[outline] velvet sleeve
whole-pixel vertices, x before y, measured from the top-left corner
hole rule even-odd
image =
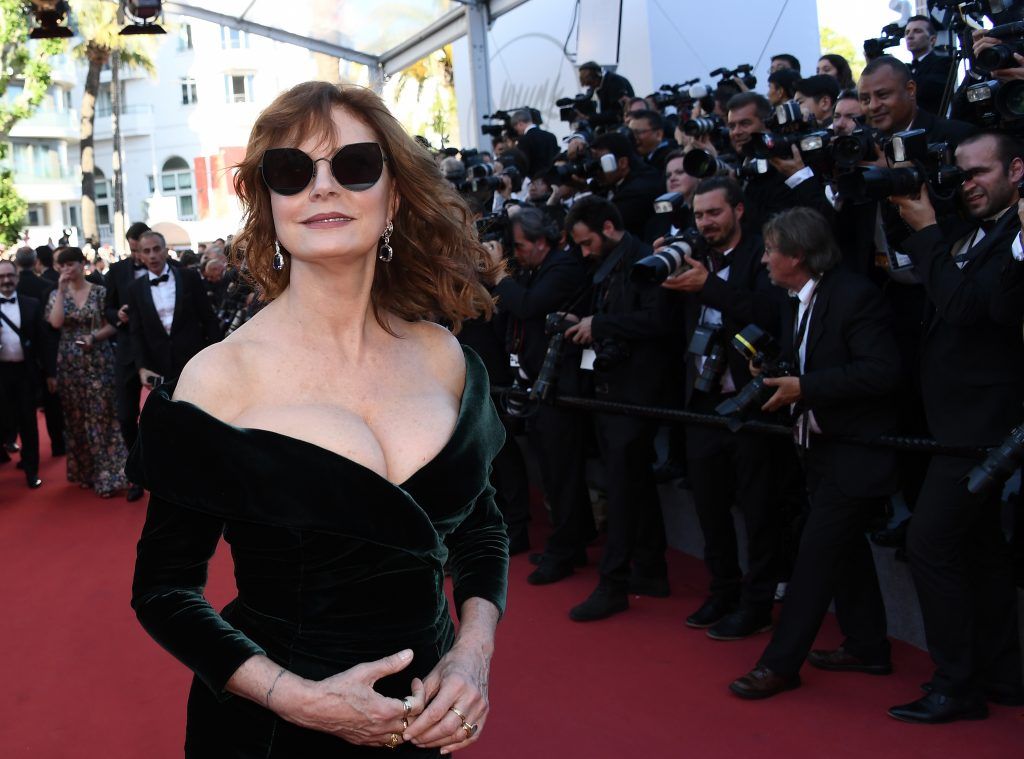
[[[506,603],[508,567],[509,563],[508,548],[509,542],[505,525],[494,499],[495,489],[488,484],[465,519],[444,539],[450,553],[448,565],[452,576],[456,611],[461,614],[461,608],[468,598],[479,597],[492,603],[498,608],[500,615],[504,613]]]
[[[145,526],[138,544],[131,603],[142,626],[159,644],[189,668],[219,697],[228,698],[224,686],[241,664],[251,657],[266,653],[242,633],[230,625],[214,610],[203,594],[207,579],[207,567],[222,534],[223,522],[219,518],[191,509],[180,507],[155,495],[150,500]]]

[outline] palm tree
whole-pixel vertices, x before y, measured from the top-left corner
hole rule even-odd
[[[100,85],[100,72],[109,63],[114,50],[118,50],[121,64],[130,68],[140,68],[149,73],[155,73],[153,58],[156,43],[148,36],[119,36],[121,25],[117,20],[118,4],[99,0],[71,0],[72,23],[80,40],[70,51],[76,58],[86,62],[88,66],[81,108],[80,127],[80,150],[82,177],[82,224],[84,236],[88,239],[98,239],[98,227],[96,217],[94,135],[95,107]]]

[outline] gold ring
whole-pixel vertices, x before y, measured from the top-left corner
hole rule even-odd
[[[412,705],[410,702],[410,697],[405,697],[402,702],[405,710],[405,715],[406,717],[410,714],[412,709]]]
[[[404,730],[408,729],[409,723],[407,718],[403,717],[402,719],[403,729]]]
[[[400,735],[396,733],[392,733],[390,736],[389,743],[385,743],[385,747],[392,749],[396,748],[402,741],[402,739]]]
[[[453,706],[449,709],[458,716],[464,725],[468,722],[467,721],[463,713],[455,707]]]
[[[479,728],[478,724],[473,724],[466,722],[461,727],[466,733],[466,737],[467,739],[471,738],[475,735]]]

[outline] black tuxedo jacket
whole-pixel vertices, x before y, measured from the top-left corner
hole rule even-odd
[[[763,239],[757,234],[744,234],[740,242],[728,257],[729,272],[725,280],[710,272],[702,291],[685,299],[685,352],[699,324],[702,308],[706,306],[720,311],[722,315],[721,337],[725,344],[727,362],[737,391],[752,379],[747,360],[730,345],[732,337],[750,324],[754,323],[773,334],[777,329],[780,311],[785,298],[784,291],[770,283],[766,269],[761,261],[764,251]],[[685,402],[689,404],[697,377],[694,357],[685,356]]]
[[[43,319],[43,305],[41,301],[30,296],[17,293],[17,299],[21,322],[18,330],[26,365],[29,369],[32,382],[38,382],[43,374],[50,377],[55,376],[55,360],[51,362],[50,352],[47,350],[48,342]],[[10,324],[0,319],[0,330],[11,330]]]
[[[559,147],[557,139],[552,133],[543,130],[539,127],[534,127],[518,138],[515,146],[527,157],[527,177],[545,170],[551,166],[555,157],[559,152]]]
[[[55,286],[56,286],[59,280],[60,275],[55,269],[51,268],[46,268],[39,277],[50,282]]]
[[[612,189],[610,199],[622,216],[624,228],[637,238],[644,238],[646,224],[654,214],[654,200],[664,192],[664,181],[662,175],[652,169],[640,160],[633,164],[627,177],[623,182]]]
[[[597,275],[612,257],[618,257],[618,262],[608,274],[606,284],[595,288],[595,296],[591,304],[592,334],[595,345],[610,338],[628,346],[629,358],[607,371],[593,371],[595,393],[602,399],[649,405],[671,401],[674,363],[673,346],[678,339],[678,320],[669,291],[657,286],[642,286],[631,281],[629,273],[633,263],[652,253],[652,248],[627,232],[615,249],[599,262],[593,274]],[[607,293],[603,301],[598,297],[601,292]]]
[[[105,314],[108,322],[117,327],[117,361],[120,368],[134,370],[134,365],[129,325],[120,323],[117,314],[120,308],[129,302],[129,291],[135,280],[133,264],[133,259],[130,257],[113,263],[108,269],[104,285],[106,289]]]
[[[786,183],[786,178],[769,165],[768,172],[749,178],[744,185],[744,229],[751,233],[760,234],[763,224],[772,216],[786,209],[801,206],[813,208],[822,213],[830,223],[835,211],[826,198],[824,183],[817,175],[807,178],[791,189]]]
[[[510,350],[516,351],[522,368],[532,380],[537,379],[550,340],[545,331],[546,314],[569,308],[574,297],[582,294],[587,284],[587,270],[580,258],[569,251],[551,250],[537,269],[531,272],[522,272],[517,278],[507,277],[492,289],[498,297],[498,309],[509,316],[509,338],[506,342]],[[569,369],[574,359],[566,357],[562,366]],[[575,364],[580,364],[576,355]]]
[[[145,368],[158,373],[168,380],[178,377],[185,365],[196,353],[221,338],[218,324],[198,273],[192,270],[178,267],[173,270],[173,285],[175,289],[175,305],[171,333],[167,334],[156,311],[148,276],[135,280],[129,289],[128,296],[132,353],[136,369]],[[159,285],[164,288],[170,283]]]
[[[911,75],[917,86],[917,102],[920,107],[932,114],[938,114],[948,77],[951,61],[949,57],[940,55],[933,51],[921,61],[914,61],[909,64]]]
[[[803,407],[811,411],[824,435],[870,441],[893,431],[896,415],[893,397],[901,379],[901,360],[892,329],[890,314],[878,290],[864,277],[838,267],[822,276],[818,285],[808,325],[805,364],[800,381]],[[829,442],[828,449],[837,460],[834,469],[839,486],[847,495],[855,497],[879,497],[895,493],[897,485],[895,452],[891,449]],[[781,349],[798,365],[795,340],[799,302],[793,297],[781,313]],[[816,446],[813,434],[809,445]]]
[[[936,224],[908,237],[906,248],[925,287],[929,301],[921,347],[921,386],[929,428],[939,443],[961,446],[997,446],[1022,415],[1024,360],[1019,304],[1007,303],[1003,279],[1014,268],[1010,247],[1021,226],[1013,208],[1000,219],[995,228],[970,250],[971,260],[960,270],[949,253],[958,242],[947,239]]]
[[[622,97],[634,97],[634,91],[630,82],[623,76],[613,73],[604,73],[601,84],[594,90],[599,103],[599,112],[588,119],[592,125],[605,125],[621,123],[622,119]]]
[[[54,289],[54,284],[48,280],[43,278],[28,270],[24,270],[20,272],[17,287],[17,291],[19,295],[26,295],[39,301],[45,305],[50,291]]]

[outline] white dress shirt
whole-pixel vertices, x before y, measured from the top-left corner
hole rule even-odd
[[[819,280],[813,278],[808,280],[798,293],[792,293],[799,301],[797,316],[794,328],[797,333],[806,313],[807,324],[798,347],[798,357],[800,374],[804,375],[808,340],[810,329],[810,322],[812,317],[816,290]],[[807,415],[811,431],[820,435],[821,431],[814,417],[813,411],[809,411]],[[798,434],[802,423],[802,419],[798,419],[797,430]]]
[[[167,264],[159,276],[169,275],[168,281],[155,285],[150,285],[154,305],[161,322],[166,332],[170,335],[173,323],[173,318],[175,307],[176,288],[174,275]],[[147,272],[150,281],[159,277],[151,272]]]
[[[0,361],[7,362],[23,362],[25,358],[20,338],[5,320],[0,319]],[[17,299],[16,291],[11,297],[16,301],[12,303],[6,303],[0,304],[0,310],[19,330],[21,326],[20,309]]]

